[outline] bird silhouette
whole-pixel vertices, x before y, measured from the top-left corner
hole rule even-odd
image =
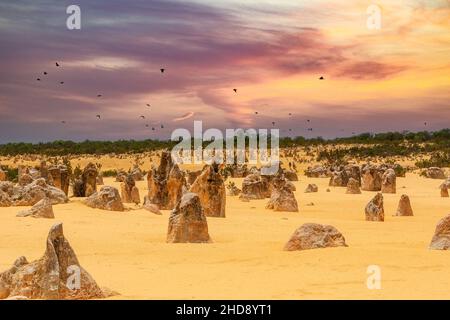
[[[97,118],[100,119],[101,119],[101,116],[100,115],[96,115]]]
[[[164,73],[165,71],[164,67],[163,69],[162,67],[160,70],[161,73]]]
[[[427,126],[427,122],[424,122],[424,125]]]
[[[256,110],[255,114],[258,115],[258,112]]]
[[[310,122],[309,118],[307,121],[308,122]]]
[[[55,63],[57,68],[58,67],[61,65],[57,62]]]
[[[149,127],[148,123],[147,125],[146,123],[145,127]]]
[[[293,113],[289,113],[289,116],[293,115],[291,114]]]
[[[156,128],[152,127],[152,131],[155,131],[155,129]]]
[[[273,127],[275,124],[275,122],[272,122]]]
[[[145,116],[141,115],[140,118],[145,119]]]
[[[164,129],[164,125],[161,125],[160,128],[163,129]]]
[[[233,89],[234,92],[237,93],[237,89]]]
[[[102,97],[102,95],[100,94],[98,94],[97,97]]]
[[[35,79],[38,81],[41,81],[41,79],[39,78]]]
[[[318,79],[320,80],[324,80],[324,77],[322,76]]]
[[[152,106],[151,105],[147,103],[146,106],[148,107]]]
[[[61,81],[60,84],[64,84],[64,81]]]
[[[45,71],[42,73],[45,75],[47,75],[47,72]]]

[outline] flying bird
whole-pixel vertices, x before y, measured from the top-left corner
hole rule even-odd
[[[61,81],[60,84],[64,84],[64,81]]]
[[[237,89],[233,89],[234,92],[237,93]]]
[[[156,128],[152,127],[152,131],[155,131],[155,129]]]
[[[255,114],[258,115],[258,112],[256,110]]]
[[[38,81],[41,81],[41,79],[39,78],[35,79]]]
[[[45,75],[47,75],[47,72],[45,71],[42,73]]]
[[[102,95],[100,94],[98,94],[97,97],[102,97]]]
[[[324,80],[324,77],[322,76],[318,79],[320,80]]]
[[[163,129],[164,129],[164,125],[161,125],[160,128]]]
[[[97,118],[100,119],[101,119],[101,116],[100,115],[96,115]]]
[[[308,122],[310,122],[309,118],[307,121]]]
[[[291,114],[293,113],[289,113],[289,116],[293,115]]]
[[[273,127],[275,124],[275,122],[272,122]]]
[[[56,67],[59,67],[60,66],[58,62],[56,62]]]
[[[189,112],[185,114],[180,117],[172,119],[174,120],[172,121],[176,121],[174,122],[185,120],[191,118],[193,115],[194,117],[194,112]]]
[[[146,106],[148,107],[152,106],[151,105],[147,103]]]
[[[160,70],[161,73],[164,73],[165,71],[164,67],[163,69],[162,67]]]
[[[146,123],[145,127],[149,127],[148,123],[147,125]]]
[[[145,119],[145,116],[143,115],[141,115],[140,118]]]

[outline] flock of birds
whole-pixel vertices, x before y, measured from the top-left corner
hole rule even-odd
[[[179,118],[175,118],[174,121],[179,121],[184,120],[193,116],[194,114],[193,112],[189,112]],[[309,126],[305,129],[311,133],[314,129],[310,126]],[[96,117],[97,120],[101,120],[102,118],[100,114],[97,114]],[[165,68],[161,68],[159,73],[164,74],[165,72]],[[139,118],[143,120],[146,120],[146,118],[143,114]],[[48,75],[48,71],[44,71],[42,75],[46,76]],[[237,94],[238,90],[237,88],[233,88],[233,92]],[[60,63],[57,62],[55,63],[56,67],[61,67]],[[97,94],[97,98],[102,98],[103,94]],[[326,79],[322,76],[321,76],[317,79],[321,80],[325,80]],[[308,125],[312,122],[309,118],[305,121],[309,124]],[[256,115],[260,115],[259,111],[254,111],[255,116]],[[272,126],[275,127],[276,122],[272,120]],[[160,124],[160,128],[164,130],[164,124]],[[156,130],[155,126],[152,126],[151,130],[154,131]],[[64,85],[64,81],[59,81],[60,85]],[[66,120],[62,120],[61,122],[62,124],[66,124]],[[149,124],[145,124],[145,127],[149,128],[150,126]],[[36,81],[40,81],[42,80],[39,76]],[[151,107],[151,106],[148,102],[146,105],[147,107]],[[287,131],[291,132],[293,131],[290,127]],[[289,113],[288,116],[291,117],[293,113]],[[427,126],[427,122],[424,122],[424,126]],[[352,131],[352,135],[356,134]],[[342,132],[345,129],[341,129]]]
[[[195,113],[191,112],[173,120],[178,121],[186,119],[190,117]],[[96,117],[97,120],[101,120],[102,118],[100,114],[97,114]],[[165,73],[165,68],[161,68],[160,71],[161,74]],[[147,118],[143,115],[140,115],[140,119],[144,120]],[[42,75],[47,76],[48,75],[48,71],[44,71]],[[309,127],[308,126],[307,131],[313,131],[313,127]],[[60,63],[56,62],[55,63],[56,67],[61,67]],[[101,94],[97,94],[97,98],[101,98],[104,96]],[[233,90],[235,94],[236,93],[238,92],[238,88],[234,88]],[[154,131],[156,130],[155,125],[151,128],[153,132]],[[159,128],[164,129],[164,124],[161,124]],[[324,76],[320,76],[319,80],[324,80]],[[272,121],[272,126],[274,127],[276,123],[275,121]],[[66,124],[66,123],[65,119],[61,121],[62,124]],[[259,111],[255,111],[255,115],[259,115]],[[36,81],[40,81],[42,80],[39,76]],[[149,124],[145,124],[145,127],[150,128]],[[62,81],[58,82],[62,85],[64,84],[64,81]],[[151,106],[148,102],[146,105],[147,107],[151,107]],[[308,118],[307,123],[310,123],[310,120]],[[288,129],[288,131],[292,132],[292,129]],[[292,113],[289,113],[289,116],[292,116]]]

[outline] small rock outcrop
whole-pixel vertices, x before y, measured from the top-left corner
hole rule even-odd
[[[46,174],[47,174],[46,179],[50,181],[52,181],[52,185],[57,188],[62,190],[68,196],[69,182],[70,179],[68,171],[67,166],[63,165],[59,165],[57,166],[52,166],[47,169],[44,166],[44,172],[47,171]],[[42,175],[42,166],[41,168],[41,177]]]
[[[346,193],[349,194],[361,194],[360,186],[358,181],[356,179],[352,178],[350,178],[347,184],[347,188]]]
[[[162,152],[160,164],[158,168],[152,168],[147,176],[148,192],[148,198],[150,202],[157,205],[160,209],[167,210],[173,209],[181,198],[184,189],[186,185],[186,180],[183,172],[178,167],[178,165],[173,163],[170,152]]]
[[[266,179],[261,177],[260,173],[253,173],[246,176],[243,180],[242,185],[242,189],[241,198],[250,199],[264,199],[270,196],[270,188],[269,181]]]
[[[230,181],[226,186],[227,190],[227,195],[230,196],[239,196],[241,192],[241,190],[237,187],[235,183]]]
[[[196,179],[194,183],[190,188],[190,192],[196,193],[199,197],[205,215],[209,217],[225,217],[226,198],[226,194],[224,181],[220,173],[218,164],[214,163],[210,165],[205,166],[201,175]]]
[[[49,198],[52,204],[59,204],[68,202],[68,198],[62,190],[52,186],[48,185],[43,178],[39,178],[28,184],[23,187],[19,185],[13,188],[13,189],[9,195],[13,206],[32,206],[41,200],[45,198]]]
[[[67,240],[64,236],[62,223],[54,225],[50,230],[48,235],[45,254],[41,259],[30,263],[23,257],[18,258],[10,269],[0,274],[0,287],[3,298],[20,296],[29,299],[87,299],[104,298],[105,296],[100,288],[94,280],[85,269],[81,267],[74,251]]]
[[[148,196],[146,196],[145,195],[144,200],[143,208],[148,211],[157,215],[162,215],[162,214],[159,209],[157,205],[153,204],[149,201]]]
[[[380,169],[373,165],[368,164],[362,167],[361,185],[361,189],[365,191],[381,191],[382,177],[382,173],[384,172],[380,170]]]
[[[124,211],[124,207],[118,190],[111,186],[103,186],[99,191],[93,194],[87,198],[84,202],[88,207],[94,208],[111,211]]]
[[[396,216],[413,216],[413,212],[410,201],[409,197],[407,195],[403,194],[400,199],[399,202],[398,207],[396,212]]]
[[[382,178],[381,192],[384,193],[396,193],[396,175],[394,169],[388,169],[383,173]]]
[[[315,184],[308,184],[308,185],[304,192],[307,193],[313,193],[318,192],[318,186]]]
[[[55,218],[54,215],[52,204],[50,199],[46,198],[44,198],[37,203],[31,208],[27,210],[20,211],[16,216],[19,217],[30,217],[28,216],[35,218],[46,218],[51,219]]]
[[[97,189],[97,183],[98,169],[94,164],[90,163],[83,170],[81,178],[76,180],[73,187],[73,192],[75,197],[88,197],[95,193]]]
[[[324,225],[313,223],[306,223],[297,229],[286,244],[284,250],[288,251],[292,251],[313,249],[331,247],[340,247],[338,246],[348,247],[343,236],[335,227],[328,225]]]
[[[206,243],[211,241],[208,231],[208,227],[206,217],[203,211],[199,196],[194,193],[189,192],[184,194],[176,206],[172,211],[170,216],[167,237],[167,242],[172,243]]]
[[[440,193],[441,197],[449,197],[449,194],[447,185],[444,182],[442,185],[441,183],[440,189]]]
[[[436,179],[446,179],[446,177],[445,173],[441,168],[437,167],[431,167],[424,170],[423,170],[421,174],[427,178]]]
[[[384,210],[383,197],[382,193],[377,193],[375,197],[366,205],[365,209],[365,213],[366,221],[384,221]]]
[[[287,183],[287,180],[284,179],[284,177],[275,177],[272,182],[272,191],[270,199],[267,205],[266,204],[266,209],[271,209],[275,211],[298,212],[298,204],[294,194],[292,190]]]
[[[132,203],[139,204],[140,202],[140,196],[138,188],[136,186],[135,179],[134,181],[133,175],[129,174],[123,183],[122,181],[120,185],[121,189],[121,198],[123,203]]]
[[[439,250],[450,250],[450,214],[439,221],[436,227],[434,235],[432,239],[429,247],[430,249]]]

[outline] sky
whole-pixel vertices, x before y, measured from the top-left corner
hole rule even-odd
[[[450,127],[450,0],[383,0],[377,1],[343,0],[216,0],[212,1],[144,0],[129,1],[125,0],[28,0],[0,0],[0,143],[68,140],[169,139],[173,130],[183,127],[193,132],[193,121],[203,120],[203,128],[233,129],[242,128],[280,128],[281,135],[330,138],[368,132],[437,130]],[[68,30],[66,7],[75,3],[81,8],[81,30]],[[381,29],[369,29],[367,7],[376,3],[381,13]]]

